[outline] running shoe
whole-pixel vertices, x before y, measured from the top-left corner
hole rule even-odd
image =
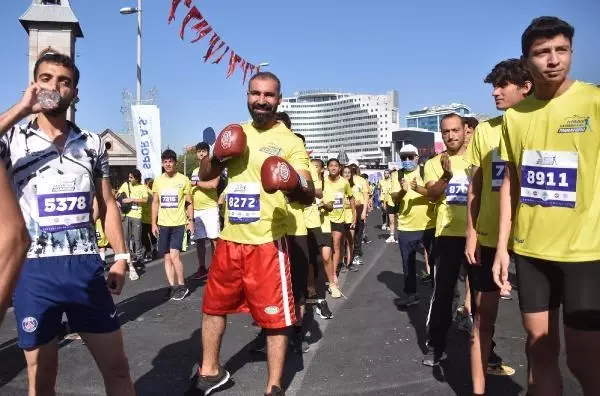
[[[394,302],[397,307],[402,308],[406,308],[414,305],[418,305],[420,301],[419,295],[415,293],[416,294],[409,294],[404,297],[402,297],[394,299]]]
[[[219,367],[218,373],[213,376],[206,376],[200,375],[198,370],[192,379],[192,386],[196,389],[202,392],[203,396],[207,396],[224,385],[229,381],[230,377],[230,373],[226,370],[221,367]]]
[[[327,302],[324,298],[323,300],[318,300],[314,307],[316,314],[320,316],[323,319],[331,319],[333,318],[333,314],[329,307],[328,306]]]
[[[171,298],[171,299],[176,301],[180,301],[184,299],[189,293],[189,289],[184,285],[176,286]]]
[[[433,348],[429,348],[428,352],[423,356],[422,364],[429,367],[438,366],[441,362],[445,361],[448,357],[443,350],[438,350]]]

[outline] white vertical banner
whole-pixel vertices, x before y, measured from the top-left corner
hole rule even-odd
[[[136,148],[137,162],[137,167],[140,171],[142,175],[142,183],[145,178],[155,178],[161,175],[161,138],[160,117],[159,108],[155,105],[131,105],[131,111]]]

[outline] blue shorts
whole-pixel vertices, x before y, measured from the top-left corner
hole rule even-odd
[[[66,313],[70,329],[75,332],[100,333],[109,333],[118,330],[120,326],[116,308],[105,281],[103,265],[98,254],[35,258],[25,260],[14,293],[14,310],[16,318],[20,348],[31,349],[48,343],[58,336],[61,328],[62,314]]]
[[[158,254],[162,256],[168,253],[172,249],[180,251],[182,250],[183,242],[185,231],[185,225],[179,226],[159,226],[158,249]]]

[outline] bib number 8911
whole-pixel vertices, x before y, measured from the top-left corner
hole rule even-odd
[[[558,173],[558,184],[556,183],[555,176],[555,172],[548,172],[528,170],[527,173],[527,183],[530,185],[534,185],[554,187],[558,185],[560,187],[568,187],[567,178],[567,173]]]
[[[87,208],[86,201],[86,196],[80,196],[78,197],[50,197],[44,199],[44,211],[47,213],[58,212],[71,211],[75,209],[83,210]]]

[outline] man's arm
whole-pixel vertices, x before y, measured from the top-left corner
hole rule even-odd
[[[153,228],[157,226],[158,215],[159,207],[159,202],[160,198],[158,194],[159,193],[154,192],[152,198],[151,224]]]
[[[476,225],[480,209],[480,202],[483,177],[483,173],[480,167],[472,166],[471,169],[472,174],[471,183],[469,183],[467,195],[467,205],[466,232],[467,240],[465,253],[466,253],[468,263],[472,265],[477,264],[476,249],[477,251],[477,240]]]
[[[215,189],[217,188],[220,176],[218,176],[208,181],[203,181],[203,180],[192,182],[192,186],[194,187],[198,187],[204,189]]]
[[[15,125],[22,120],[32,114],[38,113],[42,111],[42,107],[37,100],[37,93],[40,88],[37,83],[32,83],[25,91],[20,101],[15,105],[0,115],[0,136],[3,136],[7,132]]]
[[[356,205],[354,197],[350,197],[350,199],[349,200],[352,212],[352,221],[351,226],[355,226],[357,220]]]
[[[511,162],[506,162],[505,167],[505,172],[502,184],[499,191],[499,197],[500,201],[499,208],[499,231],[497,249],[503,252],[508,251],[508,244],[512,227],[512,223],[520,195],[519,188],[519,183],[517,175],[517,170],[515,164]]]
[[[2,216],[0,216],[0,254],[0,323],[12,298],[12,293],[28,248],[30,243],[30,238],[21,211],[9,182],[7,174],[4,165],[0,162],[0,197],[0,202],[2,202]]]
[[[200,165],[198,174],[201,181],[211,181],[219,178],[225,168],[225,163],[220,161],[214,157],[205,156],[202,160]]]

